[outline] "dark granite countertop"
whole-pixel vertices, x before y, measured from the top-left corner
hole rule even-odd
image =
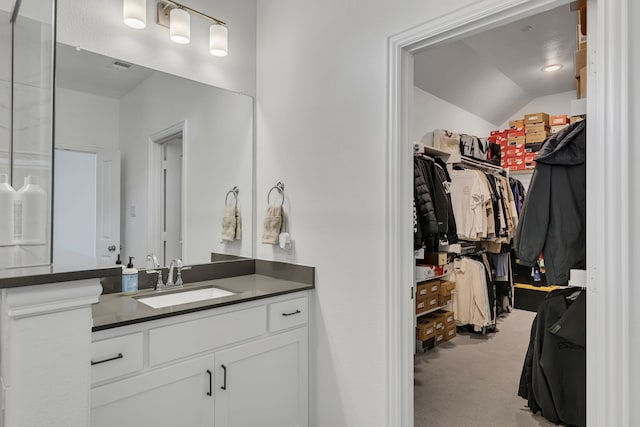
[[[70,281],[86,279],[100,278],[118,276],[122,275],[122,269],[116,266],[104,267],[99,267],[94,264],[85,264],[81,265],[51,265],[32,267],[25,267],[5,269],[0,270],[0,288],[9,288]]]
[[[183,288],[177,290],[158,292],[150,289],[144,290],[133,296],[126,296],[121,293],[102,294],[98,303],[93,305],[93,332],[97,331],[199,311],[211,309],[294,292],[314,289],[314,284],[281,279],[259,274],[246,275],[205,281],[188,284]],[[213,286],[235,292],[236,294],[225,297],[160,308],[153,308],[136,300],[146,296],[156,296],[193,289],[201,288]]]

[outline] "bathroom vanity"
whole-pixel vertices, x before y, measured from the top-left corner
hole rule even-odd
[[[250,260],[258,265],[251,274],[196,282],[178,290],[158,293],[152,289],[143,290],[133,297],[117,293],[103,294],[98,278],[65,281],[65,272],[50,276],[55,282],[28,286],[24,277],[19,281],[0,278],[0,286],[22,282],[25,286],[3,287],[2,292],[2,370],[5,426],[45,425],[50,426],[247,426],[308,426],[308,327],[309,293],[314,287],[315,270],[311,267],[294,266],[293,281],[285,277],[290,265]],[[212,288],[228,290],[228,296],[154,308],[139,301],[148,297]],[[46,280],[46,275],[33,276],[33,282]]]

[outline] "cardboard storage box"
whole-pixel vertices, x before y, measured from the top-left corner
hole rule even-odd
[[[517,120],[509,121],[509,124],[510,128],[515,129],[524,127],[524,120],[522,119]]]
[[[436,280],[432,280],[424,283],[419,283],[416,287],[416,297],[424,299],[430,296],[439,294],[440,288],[440,281]]]
[[[447,262],[447,255],[449,255],[445,252],[438,252],[436,253],[425,253],[424,256],[424,261],[429,264],[441,266],[446,264]]]
[[[525,170],[526,168],[524,163],[522,164],[521,164],[510,166],[508,168],[509,171],[518,171]]]
[[[435,336],[432,337],[426,340],[416,340],[416,352],[419,353],[423,353],[428,351],[434,348],[435,346]]]
[[[440,330],[436,333],[435,340],[435,344],[436,346],[444,342],[445,331],[444,330]]]
[[[441,276],[450,272],[450,267],[447,271],[447,265],[444,266],[421,264],[416,265],[415,272],[415,278],[418,282],[427,280]]]
[[[549,124],[549,116],[548,114],[543,112],[538,112],[540,113],[533,113],[525,115],[524,119],[525,123],[525,127],[526,126],[533,124],[543,123],[547,125]]]
[[[523,134],[522,136],[514,137],[509,139],[508,142],[508,146],[522,145],[526,143],[526,138]]]
[[[443,339],[444,341],[448,341],[456,337],[457,333],[456,325],[454,323],[453,325],[449,325],[444,331],[444,335]]]
[[[551,129],[548,125],[544,124],[537,124],[533,125],[528,125],[526,128],[526,135],[534,133],[543,133],[547,132]]]
[[[436,295],[432,295],[427,297],[421,298],[416,298],[416,314],[419,314],[429,310],[432,310],[439,307],[438,303],[439,301],[439,297],[436,293]]]
[[[576,123],[576,122],[584,120],[583,119],[583,118],[579,116],[573,116],[569,117],[569,123],[572,124]]]
[[[510,139],[522,136],[526,135],[525,134],[525,128],[523,127],[524,128],[513,129],[509,129],[508,132],[508,138],[510,141]]]
[[[526,144],[544,142],[548,136],[546,132],[540,132],[536,133],[533,133],[527,134],[526,139]]]
[[[441,307],[448,306],[450,303],[451,305],[452,295],[438,295],[438,306]]]
[[[449,281],[441,281],[440,284],[440,289],[439,294],[442,295],[452,295],[453,292],[455,288],[455,282]]]
[[[543,145],[544,140],[543,142],[527,143],[525,146],[525,151],[527,152],[531,152],[536,153],[540,150]]]
[[[418,323],[416,327],[416,339],[423,341],[429,339],[436,336],[436,332],[435,321],[427,319],[422,320],[422,318]]]
[[[569,124],[567,115],[557,115],[555,116],[551,116],[550,119],[550,124],[551,126],[564,125]]]
[[[445,319],[438,314],[436,313],[431,313],[424,316],[424,317],[429,320],[434,322],[435,324],[436,332],[444,330],[447,325],[446,324]]]
[[[535,169],[536,162],[534,161],[526,161],[525,159],[525,170],[528,169]]]
[[[576,41],[578,49],[579,50],[586,49],[587,45],[587,38],[586,33],[583,34],[580,23],[579,25],[578,23],[576,30]]]
[[[556,125],[551,127],[551,133],[554,134],[559,132],[563,129],[567,127],[570,124],[564,124],[562,125]]]
[[[453,311],[440,310],[434,313],[435,314],[443,321],[444,325],[445,328],[455,323],[454,315]]]

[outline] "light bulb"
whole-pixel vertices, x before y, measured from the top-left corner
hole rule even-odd
[[[142,29],[146,27],[146,0],[123,0],[123,18],[125,25],[135,29]]]
[[[542,68],[542,71],[545,72],[552,72],[560,70],[563,66],[560,64],[551,64]]]
[[[181,44],[188,44],[190,41],[190,16],[188,12],[178,8],[173,8],[170,13],[170,39],[175,42]]]
[[[222,57],[227,56],[228,52],[228,31],[226,26],[221,24],[214,24],[210,26],[209,34],[210,33],[209,48],[211,55]]]

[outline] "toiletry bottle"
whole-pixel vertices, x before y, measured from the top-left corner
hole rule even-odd
[[[15,220],[20,222],[19,227],[20,231],[19,235],[21,244],[42,244],[46,243],[47,214],[47,194],[39,184],[37,176],[28,176],[24,178],[24,186],[17,191],[16,198],[16,203]]]
[[[123,269],[125,267],[123,266],[122,265],[121,256],[119,253],[117,256],[117,260],[115,262],[116,265],[122,266]]]
[[[10,246],[15,243],[14,238],[15,229],[14,228],[14,203],[16,195],[16,192],[9,183],[7,174],[0,174],[0,246]]]
[[[138,270],[133,266],[132,259],[135,257],[129,257],[129,263],[127,264],[127,268],[123,269],[122,276],[122,291],[124,295],[130,295],[134,294],[138,292]]]

